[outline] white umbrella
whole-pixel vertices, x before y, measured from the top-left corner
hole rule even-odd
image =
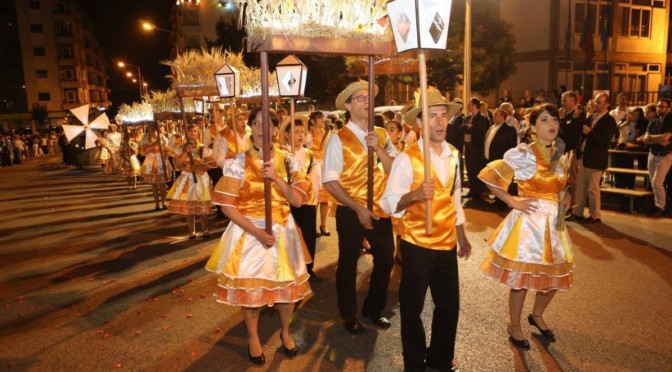
[[[68,141],[71,141],[84,131],[86,131],[86,136],[85,149],[89,149],[95,147],[95,142],[98,136],[92,129],[107,129],[110,124],[109,119],[105,113],[96,118],[90,125],[89,122],[89,104],[70,110],[70,111],[82,124],[82,126],[76,125],[62,125],[63,129]]]

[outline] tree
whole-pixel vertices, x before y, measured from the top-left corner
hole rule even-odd
[[[507,79],[516,69],[513,59],[515,38],[511,31],[511,25],[499,19],[498,14],[498,1],[490,0],[472,8],[472,33],[471,62],[472,68],[471,79],[471,89],[475,91],[496,90],[500,83]],[[448,54],[428,59],[428,83],[435,86],[441,90],[452,90],[456,83],[462,83],[459,75],[463,73],[464,49],[464,1],[454,1],[451,10],[451,19],[449,27]]]

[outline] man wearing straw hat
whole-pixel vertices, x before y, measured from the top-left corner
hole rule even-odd
[[[427,94],[429,143],[432,178],[431,182],[425,182],[422,138],[395,159],[381,203],[386,212],[401,219],[404,227],[400,248],[403,259],[399,295],[404,366],[406,371],[424,371],[425,367],[441,370],[451,370],[453,364],[459,308],[459,283],[457,257],[468,258],[471,252],[471,247],[463,228],[465,217],[461,204],[461,181],[459,163],[459,151],[445,141],[448,120],[461,109],[461,105],[447,102],[438,90],[429,90]],[[430,346],[426,346],[425,332],[421,316],[428,286],[430,288],[434,305]],[[422,128],[422,103],[405,113],[404,120]],[[431,203],[432,221],[431,234],[426,233],[425,207],[427,202]]]
[[[384,171],[389,172],[395,151],[384,129],[380,135],[375,131],[368,132],[369,110],[369,83],[361,80],[350,84],[336,97],[336,108],[350,112],[350,120],[337,135],[331,135],[326,148],[322,181],[327,191],[337,200],[336,223],[338,235],[339,256],[336,278],[339,313],[347,331],[357,335],[365,330],[357,319],[356,284],[357,264],[363,239],[366,238],[370,245],[374,263],[368,293],[363,306],[362,315],[368,318],[377,326],[386,329],[390,327],[389,320],[382,315],[386,303],[389,280],[393,264],[394,243],[390,218],[378,205],[384,190]],[[373,179],[373,211],[369,211],[366,206],[367,196],[367,169],[368,163],[367,150],[368,146],[372,148],[380,162],[374,166]],[[378,89],[376,85],[374,89],[376,94]]]

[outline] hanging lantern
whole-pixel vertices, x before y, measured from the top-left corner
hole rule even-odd
[[[395,0],[387,4],[388,13],[398,53],[416,49],[437,50],[446,50],[447,48],[449,22],[452,0]]]
[[[307,68],[295,55],[289,55],[276,65],[276,73],[278,84],[280,97],[300,97],[304,96],[307,74]]]
[[[205,111],[205,101],[202,99],[194,98],[193,100],[195,108],[195,112],[198,114],[199,114],[203,115]]]
[[[227,98],[238,97],[240,93],[240,74],[238,70],[232,66],[227,63],[223,66],[215,73],[215,77],[220,97]]]

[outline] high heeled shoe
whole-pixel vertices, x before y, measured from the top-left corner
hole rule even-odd
[[[327,236],[327,237],[331,236],[330,230],[329,232],[326,227],[327,226],[320,226],[319,228],[320,232],[320,236]]]
[[[280,334],[280,337],[284,353],[288,358],[294,358],[298,353],[298,346],[295,345],[295,347],[291,349],[288,349],[284,344],[284,342],[282,338],[282,334]]]
[[[539,325],[534,318],[536,317],[530,313],[528,316],[528,321],[530,325],[536,327],[542,335],[554,341],[555,340],[555,336],[553,331],[549,329],[542,329]]]
[[[252,356],[250,352],[249,346],[248,344],[247,351],[249,360],[253,363],[260,366],[265,364],[265,357],[263,353],[259,356]]]
[[[512,336],[511,333],[510,329],[516,327],[509,326],[507,327],[507,331],[509,334],[509,341],[515,346],[521,349],[525,350],[529,350],[530,346],[529,342],[525,339],[517,339]],[[517,326],[518,328],[521,326]]]

